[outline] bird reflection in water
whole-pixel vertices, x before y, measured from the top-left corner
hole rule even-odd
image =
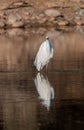
[[[54,98],[54,90],[52,86],[51,86],[47,76],[46,75],[46,79],[41,73],[38,73],[34,80],[37,91],[39,95],[39,99],[43,102],[40,102],[48,109],[46,110],[50,110],[51,103]]]

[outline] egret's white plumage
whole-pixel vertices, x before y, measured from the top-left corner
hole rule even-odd
[[[41,74],[39,72],[34,80],[37,91],[39,95],[39,97],[42,101],[42,103],[46,108],[47,106],[48,111],[49,109],[51,104],[51,100],[54,99],[54,90],[52,86],[50,84],[48,80],[48,78],[43,78],[45,77]]]
[[[53,56],[53,48],[51,43],[48,36],[47,38],[46,36],[46,39],[41,45],[39,49],[34,62],[34,67],[35,65],[38,71],[42,70],[45,65],[46,65],[46,68],[50,60]]]

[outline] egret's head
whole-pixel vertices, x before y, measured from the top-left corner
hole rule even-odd
[[[46,36],[46,39],[49,39],[49,36]]]

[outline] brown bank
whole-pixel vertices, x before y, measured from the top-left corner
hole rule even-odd
[[[74,26],[78,25],[79,26],[84,25],[84,1],[82,0],[58,0],[50,0],[52,1],[46,0],[27,0],[0,0],[0,28],[14,28],[21,27],[25,28],[30,27],[49,26],[49,27],[56,26]]]

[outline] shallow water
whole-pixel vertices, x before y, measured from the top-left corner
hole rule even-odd
[[[37,33],[37,30],[29,31],[24,35],[19,32],[13,32],[13,30],[8,31],[7,34],[0,36],[0,130],[48,130],[46,129],[53,130],[79,130],[83,129],[84,122],[83,118],[84,112],[84,74],[84,34],[76,31],[68,32],[60,32],[53,29],[47,31],[43,34]],[[45,38],[46,35],[49,35],[53,45],[54,49],[54,56],[49,64],[48,69],[48,73],[45,72],[45,67],[41,74],[37,73],[37,72],[33,67],[33,62],[38,49],[41,43]],[[52,94],[52,100],[50,97]]]

